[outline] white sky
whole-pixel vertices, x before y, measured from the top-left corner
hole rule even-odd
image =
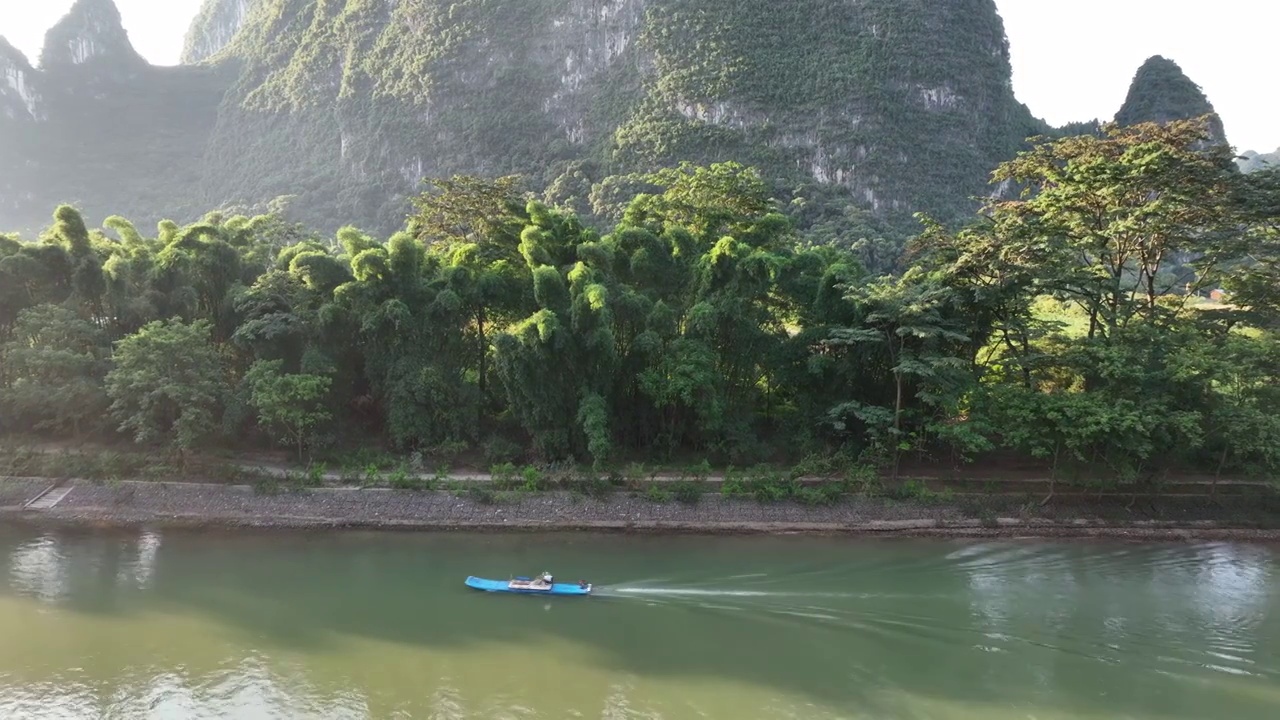
[[[1033,113],[1055,125],[1095,119],[1110,120],[1121,106],[1134,72],[1147,57],[1158,54],[1174,59],[1203,88],[1223,118],[1230,140],[1241,150],[1271,151],[1280,147],[1280,94],[1274,88],[1275,55],[1271,45],[1280,29],[1280,0],[1065,0],[997,0],[1012,46],[1015,91]],[[202,0],[116,0],[130,36],[140,53],[156,64],[176,64],[187,28]],[[36,62],[45,32],[70,6],[73,0],[0,0],[0,32]]]

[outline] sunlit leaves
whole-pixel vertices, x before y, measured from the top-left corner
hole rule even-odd
[[[222,362],[212,342],[210,324],[203,320],[188,324],[176,320],[152,322],[117,345],[113,358],[114,367],[106,378],[106,391],[112,402],[110,410],[120,429],[140,443],[159,443],[178,449],[187,449],[208,440],[218,426],[218,412],[226,391]]]

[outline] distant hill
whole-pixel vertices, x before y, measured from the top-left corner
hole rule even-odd
[[[1212,104],[1199,86],[1188,77],[1177,63],[1160,56],[1155,56],[1148,59],[1138,70],[1131,85],[1125,102],[1115,117],[1116,123],[1126,126],[1147,122],[1167,123],[1172,121],[1212,115],[1210,131],[1218,142],[1227,142],[1226,134],[1221,120]]]
[[[1280,149],[1275,150],[1277,151],[1267,154],[1263,154],[1253,151],[1247,151],[1241,154],[1241,159],[1237,161],[1242,171],[1247,173],[1269,168],[1280,167]]]

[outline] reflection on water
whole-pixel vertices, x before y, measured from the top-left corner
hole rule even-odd
[[[14,549],[10,555],[10,582],[15,589],[28,593],[44,601],[53,601],[63,596],[66,591],[68,579],[65,557],[60,552],[56,538],[47,536],[26,543]]]
[[[736,718],[937,718],[1132,718],[1139,720],[1257,719],[1280,717],[1278,553],[1271,547],[1227,544],[1173,545],[1078,543],[587,537],[134,533],[0,531],[0,718],[25,720],[111,718],[277,718],[310,720],[396,718]],[[592,579],[601,595],[586,600],[476,594],[460,585],[466,574],[504,576],[534,567]]]
[[[157,532],[145,531],[129,537],[114,536],[89,539],[82,537],[75,539],[73,553],[64,552],[65,541],[55,534],[46,534],[19,544],[9,552],[9,588],[33,596],[45,602],[56,602],[71,594],[73,580],[107,573],[115,578],[114,589],[134,588],[145,589],[153,576],[162,538]]]

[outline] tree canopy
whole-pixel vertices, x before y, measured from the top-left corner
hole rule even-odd
[[[441,179],[419,198],[405,228],[382,241],[351,226],[326,239],[271,216],[211,215],[187,228],[163,222],[149,235],[120,217],[92,230],[72,207],[58,208],[52,227],[37,239],[0,238],[0,406],[16,426],[70,434],[92,430],[185,449],[203,441],[249,445],[275,439],[297,451],[328,442],[378,440],[405,451],[515,445],[533,459],[613,465],[631,458],[699,457],[739,465],[839,450],[895,466],[906,452],[950,460],[998,450],[1037,459],[1057,477],[1087,472],[1136,482],[1187,470],[1273,474],[1280,464],[1280,425],[1272,418],[1280,372],[1280,295],[1276,281],[1280,187],[1274,173],[1241,174],[1201,121],[1100,128],[1095,135],[1041,140],[993,173],[993,181],[1023,189],[1017,198],[994,198],[963,227],[925,221],[900,273],[884,275],[847,246],[815,244],[800,235],[754,169],[737,164],[683,165],[646,176],[631,188],[614,223],[601,227],[507,179]],[[114,426],[95,427],[93,409],[109,402]]]

